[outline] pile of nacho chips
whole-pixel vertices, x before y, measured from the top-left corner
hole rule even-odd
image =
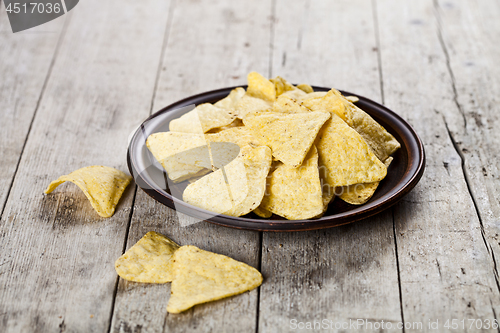
[[[333,89],[328,92],[316,92],[307,84],[293,85],[280,77],[269,80],[254,71],[248,75],[248,89],[236,88],[225,98],[214,104],[202,104],[170,123],[169,132],[154,133],[147,140],[147,145],[153,155],[162,165],[173,182],[180,182],[194,179],[182,194],[185,202],[216,213],[234,216],[241,216],[252,212],[266,219],[275,214],[291,220],[301,220],[322,216],[335,196],[351,204],[359,205],[369,200],[380,182],[387,174],[387,168],[392,160],[391,156],[400,146],[399,142],[369,115],[354,105],[358,98],[353,96],[343,97],[339,91]]]
[[[261,285],[263,278],[259,271],[252,267],[225,256],[202,250],[194,246],[180,246],[168,238],[158,233],[150,231],[115,262],[115,269],[119,276],[126,280],[147,283],[163,283],[172,282],[171,289],[171,294],[166,310],[171,313],[179,313],[199,304],[221,299],[251,290]]]

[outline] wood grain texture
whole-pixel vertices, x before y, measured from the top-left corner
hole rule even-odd
[[[246,74],[253,70],[268,74],[271,4],[265,1],[239,2],[221,0],[212,2],[210,6],[202,6],[196,1],[182,1],[175,3],[172,13],[172,20],[155,98],[153,110],[159,109],[181,98],[205,91],[240,84],[246,84]],[[167,314],[166,307],[170,293],[170,284],[160,285],[137,284],[120,279],[111,329],[116,332],[195,332],[255,332],[256,326],[258,289],[234,297],[197,306],[180,314]],[[185,226],[190,218],[156,202],[139,189],[136,200],[127,243],[128,249],[147,232],[153,230],[166,235],[182,245],[194,245],[206,250],[220,253],[258,268],[260,243],[259,233],[219,227],[205,222]]]
[[[293,325],[292,320],[299,322],[320,322],[335,331],[335,324],[342,324],[360,318],[395,323],[401,321],[401,316],[392,214],[390,210],[375,217],[346,226],[320,231],[293,233],[265,233],[263,239],[262,272],[268,278],[261,288],[259,322],[259,332],[292,331]],[[299,6],[290,7],[286,1],[277,1],[274,44],[273,75],[279,75],[291,81],[341,88],[380,101],[380,87],[374,17],[370,1],[353,1],[328,2],[302,1]],[[359,326],[356,331],[364,331],[366,327]]]
[[[426,171],[418,186],[396,207],[394,212],[401,280],[404,320],[410,322],[424,322],[423,330],[411,329],[405,332],[431,331],[425,323],[438,320],[443,325],[448,320],[476,319],[493,320],[500,300],[495,277],[494,264],[483,240],[480,221],[469,193],[462,169],[460,156],[455,149],[447,131],[447,125],[443,119],[444,114],[453,114],[456,123],[463,120],[454,100],[454,83],[447,66],[447,57],[441,45],[433,1],[405,2],[377,0],[377,13],[379,22],[382,68],[384,80],[384,93],[387,106],[399,113],[412,124],[424,142],[427,155]],[[439,332],[453,331],[440,326]],[[473,327],[470,331],[480,331]]]
[[[0,122],[2,130],[0,132],[0,155],[2,159],[0,166],[0,213],[4,207],[20,158],[32,120],[38,106],[39,100],[43,92],[46,79],[50,73],[51,63],[55,55],[56,47],[66,18],[61,18],[30,30],[31,31],[13,34],[3,5],[0,5],[0,16],[0,66]]]
[[[87,1],[82,2],[68,14],[70,21],[34,122],[0,224],[0,312],[2,316],[0,332],[29,331],[106,331],[109,325],[114,292],[117,279],[113,263],[123,250],[134,186],[129,187],[112,218],[104,219],[97,215],[81,191],[72,184],[64,184],[50,195],[44,196],[43,192],[51,181],[80,167],[99,164],[126,170],[125,157],[127,137],[133,124],[148,114],[158,66],[165,25],[165,4],[161,2]]]

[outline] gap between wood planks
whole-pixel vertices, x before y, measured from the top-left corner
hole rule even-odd
[[[379,25],[377,11],[377,5],[376,0],[372,0],[372,9],[374,20],[375,40],[376,38],[377,52],[378,68],[381,99],[383,106],[385,103],[384,91],[383,76],[382,66],[381,49],[380,42]],[[393,227],[394,246],[395,250],[396,265],[398,278],[398,288],[400,304],[401,321],[404,323],[405,322],[404,317],[401,279],[399,259],[396,231],[396,224],[394,214],[394,207],[391,207],[391,212]],[[403,324],[402,332],[405,333],[405,328]]]
[[[471,182],[467,172],[465,164],[466,160],[464,155],[458,146],[456,141],[448,126],[447,122],[443,114],[442,118],[449,136],[454,148],[461,160],[461,166],[468,192],[472,200],[480,225],[481,235],[488,253],[493,261],[493,266],[495,281],[498,289],[500,292],[500,286],[498,270],[493,249],[487,240],[484,229],[483,221],[477,202],[477,200],[471,187]],[[440,9],[437,0],[433,0],[434,10],[437,26],[437,35],[446,60],[446,65],[451,79],[454,101],[460,114],[462,115],[464,124],[464,130],[467,134],[467,123],[464,111],[458,100],[458,95],[455,80],[455,76],[451,67],[449,52],[448,51],[445,44],[442,31],[442,24],[439,11]]]
[[[169,5],[167,23],[165,27],[165,31],[157,70],[153,92],[151,100],[149,115],[151,115],[153,111],[154,100],[155,100],[160,75],[163,64],[163,60],[166,47],[167,46],[173,17],[173,12],[175,9],[176,1],[172,0]],[[125,253],[127,247],[128,237],[131,225],[131,221],[133,216],[136,197],[138,189],[138,185],[135,185],[133,197],[129,216],[127,224],[127,229],[125,234],[124,245],[123,244],[122,254]],[[120,277],[117,275],[113,293],[111,308],[109,318],[108,332],[111,332],[112,326],[112,322],[116,300],[117,293],[119,282]]]
[[[2,208],[0,214],[0,221],[3,216],[4,211],[15,179],[17,174],[18,170],[27,142],[29,138],[34,121],[42,99],[44,95],[48,81],[51,75],[53,67],[59,51],[61,45],[67,30],[67,26],[68,26],[71,19],[71,15],[68,15],[65,19],[65,21],[61,30],[51,61],[38,98],[36,104],[25,138],[24,142],[17,161],[7,192],[4,202],[2,204]],[[0,0],[0,13],[2,8]]]

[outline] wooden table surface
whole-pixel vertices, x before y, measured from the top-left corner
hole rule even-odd
[[[308,331],[307,322],[324,331],[451,332],[499,332],[494,323],[500,313],[500,288],[498,270],[500,263],[500,115],[500,2],[496,0],[354,0],[326,1],[141,0],[83,0],[68,14],[44,25],[16,34],[11,33],[4,5],[0,5],[0,332],[283,332]],[[408,120],[423,140],[427,156],[426,170],[418,186],[397,205],[372,218],[341,227],[311,232],[267,233],[229,229],[204,222],[183,227],[174,211],[154,201],[134,185],[128,187],[112,218],[99,218],[79,189],[71,184],[63,185],[51,195],[42,195],[48,184],[61,175],[89,165],[106,165],[126,171],[127,135],[150,114],[179,99],[209,90],[246,83],[246,73],[255,70],[269,77],[280,75],[291,81],[352,91],[384,104]],[[129,282],[117,278],[113,261],[151,229],[164,234],[181,244],[190,244],[240,260],[260,270],[265,278],[262,287],[235,297],[197,306],[177,316],[166,312],[171,284],[154,285]]]

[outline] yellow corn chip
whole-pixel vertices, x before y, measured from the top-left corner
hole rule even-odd
[[[355,103],[359,101],[359,98],[356,96],[347,96],[345,97],[349,102],[354,103]]]
[[[332,116],[323,127],[320,132],[315,143],[320,157],[326,169],[325,179],[328,185],[332,187],[352,185],[352,184],[373,182],[382,180],[386,176],[387,170],[385,166],[374,154],[360,135],[337,116],[333,113]]]
[[[236,127],[240,127],[243,126],[243,123],[241,119],[237,118],[230,124],[225,126],[214,128],[207,132],[206,134],[211,134],[218,133],[224,130]]]
[[[378,186],[380,182],[373,182],[371,183],[367,183],[355,184],[347,186],[342,187],[336,191],[340,191],[339,197],[344,201],[351,204],[356,205],[364,204],[372,197]],[[393,159],[392,157],[388,157],[384,163],[384,165],[388,168]]]
[[[150,283],[162,283],[171,282],[173,278],[173,273],[170,265],[170,260],[175,251],[180,247],[177,244],[168,238],[154,231],[150,231],[134,245],[121,256],[115,263],[115,270],[119,276],[126,280],[137,282]]]
[[[337,115],[349,125],[351,125],[349,110],[345,100],[337,90],[331,89],[324,97],[318,98],[306,99],[302,101],[302,104],[309,109],[313,111],[328,111]]]
[[[247,93],[249,95],[262,99],[271,103],[275,102],[276,96],[276,92],[275,85],[270,81],[257,72],[250,72],[247,77],[248,84]]]
[[[102,166],[89,166],[77,170],[67,175],[63,175],[55,181],[51,182],[45,192],[47,194],[51,193],[55,188],[66,181],[70,181],[79,187],[84,193],[90,202],[92,206],[101,217],[110,217],[114,214],[115,208],[125,189],[133,178],[119,170],[110,167]]]
[[[169,124],[170,131],[175,132],[193,133],[198,134],[204,133],[214,128],[225,126],[231,124],[236,117],[236,111],[232,109],[223,109],[208,103],[205,103],[197,106],[194,110],[190,111],[179,118],[172,120]]]
[[[254,97],[246,93],[239,101],[237,105],[236,110],[238,118],[242,119],[249,113],[259,111],[263,111],[271,108],[273,104],[260,98]]]
[[[297,97],[298,102],[302,102],[301,103],[307,100],[310,100],[322,98],[328,93],[323,91],[319,91],[317,92],[313,92],[306,94],[303,95],[298,98]]]
[[[312,93],[314,92],[313,88],[310,85],[306,84],[301,84],[297,85],[297,88],[303,91],[307,94]]]
[[[294,88],[293,90],[287,91],[282,94],[290,97],[296,100],[302,98],[307,95],[304,91],[300,90],[301,89]]]
[[[238,103],[245,94],[245,90],[243,88],[239,87],[234,89],[233,89],[228,96],[221,100],[220,100],[213,105],[215,106],[223,109],[230,110],[235,110],[237,106]]]
[[[289,95],[284,94],[279,96],[275,102],[274,102],[272,111],[276,112],[289,113],[299,113],[310,112],[310,110],[305,107],[301,105],[294,99],[289,96]]]
[[[277,97],[286,92],[289,91],[296,89],[293,85],[287,82],[286,80],[279,76],[275,77],[277,78],[271,79],[269,80],[274,84],[276,92],[276,97]]]
[[[211,134],[206,134],[206,139],[211,142],[229,142],[234,143],[241,147],[248,145],[261,145],[257,139],[247,127],[241,126],[242,127],[237,127],[226,129],[217,133]]]
[[[271,212],[267,210],[261,206],[258,206],[253,212],[260,217],[265,218],[270,218],[272,216],[272,212]]]
[[[316,217],[324,212],[323,196],[318,167],[318,155],[316,147],[313,145],[301,166],[296,168],[283,164],[277,167],[270,175],[268,192],[262,200],[261,207],[271,212],[291,220],[301,220]]]
[[[212,170],[210,156],[204,135],[190,133],[170,132],[160,132],[151,134],[145,143],[153,155],[162,165],[167,172],[169,178],[175,182],[180,182],[189,178],[204,175]],[[183,156],[178,154],[185,152]]]
[[[245,125],[249,127],[255,134],[259,141],[271,148],[273,156],[287,165],[294,167],[300,166],[309,150],[322,126],[330,117],[330,112],[314,112],[290,114],[273,112],[268,112],[254,113],[250,114],[243,120]]]
[[[171,295],[167,307],[168,313],[179,313],[188,309],[195,305],[224,298],[242,293],[253,289],[261,285],[263,278],[259,271],[252,267],[240,262],[226,256],[202,250],[194,246],[182,246],[175,253],[172,259],[175,276],[171,286]]]
[[[224,167],[225,177],[222,169],[218,170],[202,178],[198,181],[187,186],[183,194],[183,200],[188,203],[201,208],[214,212],[234,216],[239,216],[247,214],[259,206],[265,191],[266,185],[266,180],[271,164],[271,152],[269,148],[265,146],[259,146],[255,148],[250,146],[246,146],[241,149],[239,156]]]

